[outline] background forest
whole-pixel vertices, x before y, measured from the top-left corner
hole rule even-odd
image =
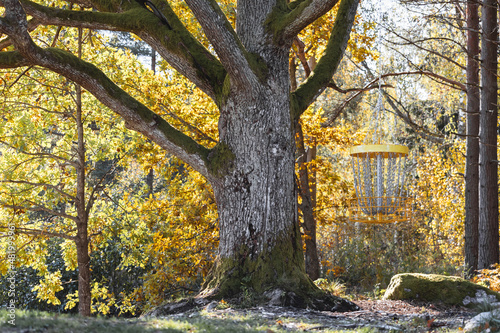
[[[466,142],[465,137],[465,3],[388,2],[382,6],[363,0],[346,54],[334,79],[335,84],[304,114],[298,134],[296,175],[303,235],[309,275],[325,284],[377,297],[395,273],[414,272],[464,275],[465,163]],[[91,95],[63,77],[36,67],[3,71],[0,75],[0,227],[5,236],[0,239],[0,282],[4,291],[8,283],[9,226],[15,226],[18,308],[41,309],[59,312],[76,312],[78,274],[75,238],[78,221],[87,221],[88,229],[93,312],[108,315],[137,315],[165,301],[197,292],[211,267],[218,244],[218,224],[214,198],[209,184],[195,171],[136,133],[127,130],[122,120],[95,100]],[[39,27],[36,31],[37,44],[67,49],[100,65],[117,84],[200,142],[210,145],[217,144],[218,111],[205,95],[173,70],[133,36],[122,34],[103,34],[98,31]],[[362,143],[373,128],[373,112],[377,106],[380,74],[385,113],[380,129],[409,147],[407,190],[412,198],[412,216],[409,222],[385,225],[353,224],[348,217],[348,202],[355,196],[348,147]],[[305,80],[314,68],[315,60],[324,48],[334,12],[307,30],[296,42],[290,60],[292,83]],[[195,36],[199,28],[194,21],[187,25]],[[174,9],[180,13],[187,10],[179,2]],[[1,294],[0,304],[7,304],[7,294]],[[195,20],[186,13],[185,21]]]

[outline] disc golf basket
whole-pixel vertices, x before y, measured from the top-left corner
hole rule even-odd
[[[408,154],[408,147],[401,145],[391,144],[356,145],[350,149],[356,194],[356,198],[351,200],[349,210],[349,220],[353,222],[374,223],[390,223],[408,221],[411,216],[411,206],[404,187],[406,158]]]
[[[378,101],[373,113],[373,117],[370,121],[368,134],[364,141],[372,143],[355,146],[350,149],[356,197],[350,201],[348,219],[353,222],[374,223],[390,223],[408,221],[411,217],[411,207],[409,198],[405,188],[406,162],[409,150],[406,146],[388,142],[395,142],[393,130],[384,111],[383,102],[381,54],[380,53],[378,65]],[[383,13],[380,11],[379,23],[383,17]],[[377,27],[377,38],[376,44],[378,44],[379,34]]]
[[[406,161],[409,151],[407,146],[381,142],[395,141],[392,127],[385,132],[386,128],[382,128],[381,124],[390,124],[385,115],[383,105],[382,78],[379,74],[378,101],[373,114],[374,119],[370,120],[370,129],[364,141],[371,140],[371,144],[354,146],[350,149],[356,198],[351,200],[349,210],[349,220],[353,222],[374,223],[390,223],[408,221],[411,216],[411,205],[405,189]],[[391,140],[386,139],[390,134]]]

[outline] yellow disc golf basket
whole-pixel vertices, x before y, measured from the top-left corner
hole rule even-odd
[[[355,146],[350,149],[350,154],[352,157],[352,166],[354,174],[354,182],[356,193],[356,198],[351,200],[349,212],[349,220],[353,222],[374,223],[387,223],[402,222],[408,220],[411,216],[411,210],[410,203],[404,188],[406,158],[408,154],[408,150],[407,146],[392,144],[376,144],[372,145],[363,145]]]
[[[348,219],[353,222],[372,223],[390,223],[408,221],[411,217],[411,204],[405,187],[406,161],[409,151],[407,146],[396,144],[386,144],[382,142],[394,141],[394,134],[384,111],[381,68],[381,55],[379,59],[378,96],[377,106],[373,111],[373,117],[370,121],[369,130],[364,140],[372,143],[350,147],[350,154],[352,158],[352,165],[356,197],[350,201]],[[392,135],[392,140],[387,140],[387,134]],[[394,124],[397,118],[394,117]]]

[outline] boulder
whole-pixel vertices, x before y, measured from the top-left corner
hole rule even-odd
[[[475,297],[477,291],[482,290],[488,295],[493,295],[498,300],[500,300],[500,294],[490,290],[483,286],[479,285],[458,277],[429,274],[406,273],[393,276],[389,285],[384,295],[384,299],[397,300],[418,300],[430,302],[441,302],[448,305],[467,305],[469,299]]]

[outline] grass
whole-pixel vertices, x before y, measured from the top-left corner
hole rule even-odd
[[[245,332],[264,332],[268,333],[277,332],[301,332],[308,331],[334,333],[339,332],[353,332],[374,333],[379,331],[375,328],[368,327],[360,328],[352,328],[352,323],[345,321],[335,329],[329,327],[333,322],[303,317],[296,317],[292,316],[280,318],[269,316],[261,312],[232,311],[228,308],[227,311],[220,311],[208,312],[204,310],[192,312],[176,316],[171,316],[167,319],[153,318],[140,318],[128,319],[95,317],[87,318],[78,316],[35,311],[15,311],[15,326],[8,323],[8,312],[0,309],[0,331],[5,333],[22,332],[47,332],[61,333],[72,332],[97,333],[104,332],[109,333],[126,332],[154,333],[167,332],[230,332],[234,333]],[[416,328],[406,326],[405,331],[422,332],[421,328]]]

